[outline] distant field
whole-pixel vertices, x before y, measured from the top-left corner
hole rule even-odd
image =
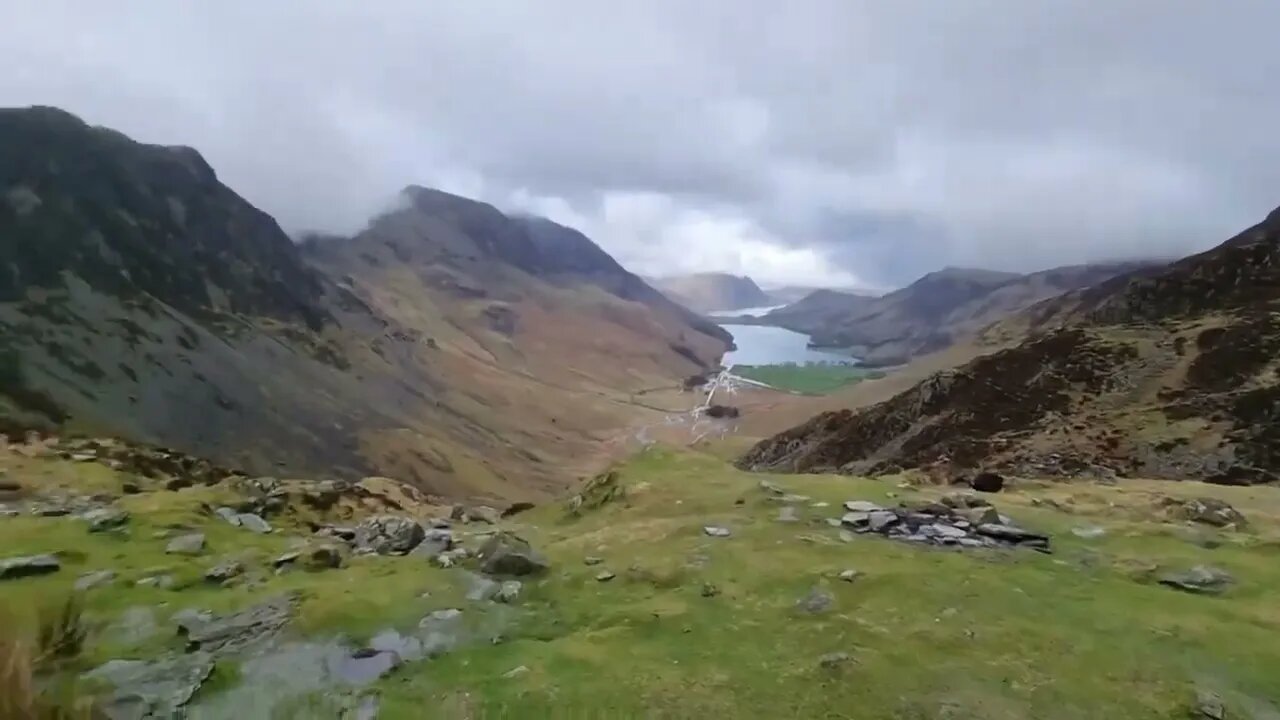
[[[885,376],[883,372],[847,365],[809,365],[784,364],[780,365],[734,365],[733,372],[742,377],[760,382],[779,389],[809,394],[826,394],[867,379],[878,379]]]

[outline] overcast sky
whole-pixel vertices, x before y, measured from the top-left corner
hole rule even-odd
[[[425,184],[485,199],[509,210],[531,210],[581,228],[632,270],[651,275],[715,269],[744,273],[768,283],[893,286],[948,264],[1024,271],[1097,259],[1179,255],[1215,244],[1280,205],[1280,54],[1275,47],[1280,10],[1277,0],[881,0],[580,0],[310,0],[124,1],[0,0],[0,105],[54,104],[145,141],[196,146],[231,187],[278,218],[287,229],[356,230],[407,183]]]

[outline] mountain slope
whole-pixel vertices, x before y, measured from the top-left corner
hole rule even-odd
[[[761,320],[811,335],[815,345],[846,348],[872,365],[895,364],[944,348],[994,322],[1045,299],[1098,283],[1146,264],[1142,263],[1114,263],[1063,267],[1025,275],[973,269],[949,268],[930,274],[904,288],[871,301],[861,296],[848,296],[842,307],[839,298],[828,296],[823,303],[794,305],[772,311]]]
[[[659,289],[678,303],[698,312],[715,312],[768,306],[774,301],[751,278],[723,273],[699,273],[690,275],[662,278],[654,281]]]
[[[740,461],[744,467],[799,470],[836,469],[847,472],[882,472],[900,468],[931,467],[945,473],[950,469],[998,468],[1021,474],[1114,475],[1204,479],[1224,483],[1275,482],[1280,468],[1280,242],[1280,212],[1273,212],[1267,219],[1216,248],[1156,270],[1141,269],[1033,310],[1053,319],[1022,344],[934,376],[887,401],[858,412],[826,413],[760,444]]]
[[[522,497],[555,491],[591,463],[601,441],[635,421],[642,409],[627,400],[633,391],[671,384],[715,362],[728,342],[723,331],[677,306],[623,270],[582,235],[542,220],[508,217],[490,206],[421,188],[407,190],[404,208],[377,219],[358,237],[315,240],[302,250],[266,215],[228,189],[193,149],[144,145],[55,109],[4,110],[0,118],[0,418],[10,431],[58,425],[172,447],[250,471],[342,476],[389,475],[441,494]]]

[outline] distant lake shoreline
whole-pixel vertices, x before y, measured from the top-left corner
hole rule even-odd
[[[832,350],[826,350],[809,347],[810,338],[805,334],[778,327],[763,325],[721,324],[723,328],[732,334],[737,348],[726,353],[722,360],[722,365],[779,365],[791,363],[802,365],[812,363],[839,364],[859,364],[858,358]],[[739,316],[744,311],[736,311]]]

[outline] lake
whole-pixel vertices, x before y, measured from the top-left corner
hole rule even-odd
[[[769,365],[791,363],[801,364],[814,363],[833,363],[848,364],[857,362],[856,358],[836,352],[808,348],[808,335],[778,327],[753,325],[723,324],[723,328],[732,334],[738,349],[726,353],[722,362],[725,366],[738,365]]]

